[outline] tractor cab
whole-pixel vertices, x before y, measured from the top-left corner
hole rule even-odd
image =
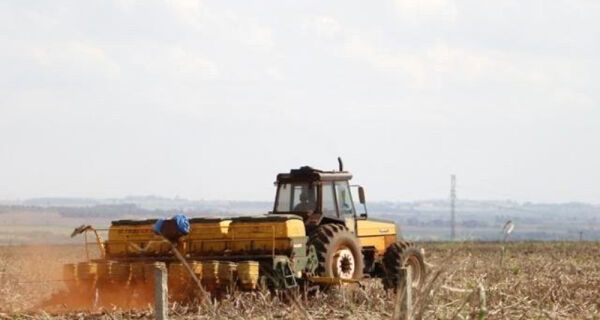
[[[367,219],[363,188],[359,186],[352,186],[357,188],[361,204],[354,204],[349,180],[353,177],[349,172],[342,170],[340,165],[340,171],[322,171],[308,166],[304,166],[298,169],[293,169],[288,173],[278,174],[276,183],[277,189],[273,214],[294,214],[302,216],[308,228],[317,226],[326,222],[340,222],[344,224],[351,230],[355,230],[356,219]],[[357,218],[357,209],[361,213]]]

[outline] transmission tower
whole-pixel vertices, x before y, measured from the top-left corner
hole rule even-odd
[[[455,212],[456,192],[456,177],[453,173],[451,176],[451,188],[450,192],[451,208],[451,231],[450,236],[451,240],[455,240]]]

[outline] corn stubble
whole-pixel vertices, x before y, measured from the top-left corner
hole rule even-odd
[[[414,304],[413,314],[415,319],[600,319],[600,243],[507,243],[502,263],[501,243],[434,243],[424,244],[427,262],[431,264],[426,284],[413,297]],[[384,290],[378,279],[363,280],[361,285],[338,288],[326,292],[308,293],[302,292],[275,294],[267,292],[234,292],[217,301],[185,305],[171,304],[170,318],[221,319],[391,319],[395,314],[395,292]],[[67,310],[56,307],[51,309],[39,307],[50,295],[66,287],[60,280],[62,264],[80,260],[82,248],[64,246],[42,247],[13,246],[0,248],[0,318],[46,319],[50,317],[62,319],[86,318],[109,319],[138,318],[153,318],[152,306],[144,306],[131,311],[116,307],[100,310]]]

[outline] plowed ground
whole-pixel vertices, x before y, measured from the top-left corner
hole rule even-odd
[[[426,260],[429,264],[428,281],[422,292],[415,292],[413,299],[415,303],[414,312],[417,319],[476,319],[480,317],[490,319],[600,319],[600,243],[508,243],[502,255],[502,243],[425,243]],[[234,293],[209,304],[171,305],[171,318],[221,319],[225,318],[288,319],[390,319],[394,314],[396,299],[394,292],[385,292],[377,279],[363,280],[361,287],[345,287],[310,295],[299,294],[275,295],[266,292]],[[116,309],[82,311],[38,308],[40,304],[54,293],[66,288],[61,279],[63,263],[82,261],[85,257],[83,248],[73,246],[10,246],[0,248],[0,318],[95,318],[112,319],[153,317],[151,306],[130,310]]]

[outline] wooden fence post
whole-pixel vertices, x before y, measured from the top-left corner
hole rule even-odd
[[[400,280],[396,288],[395,306],[393,316],[392,314],[392,319],[413,320],[412,292],[412,270],[411,266],[409,266],[400,269]]]
[[[164,262],[154,263],[154,282],[155,286],[154,290],[155,306],[155,320],[168,320],[168,293],[167,274],[167,270],[166,266]]]
[[[412,269],[410,265],[405,268],[402,268],[403,275],[402,280],[403,283],[401,285],[403,294],[402,305],[402,319],[409,320],[413,320],[412,295]]]

